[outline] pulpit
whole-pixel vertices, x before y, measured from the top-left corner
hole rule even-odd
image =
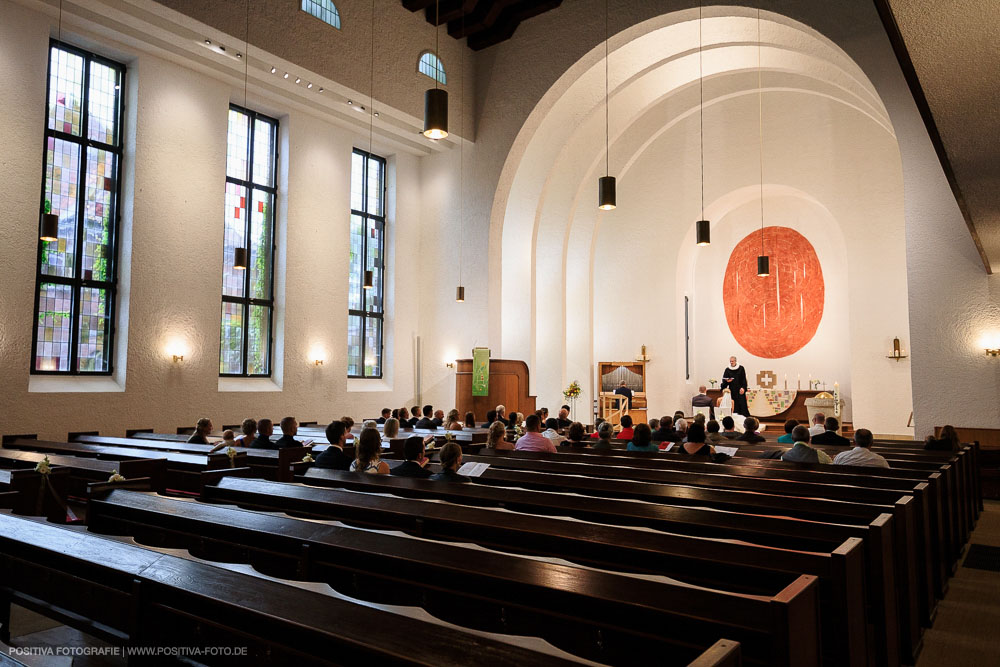
[[[830,417],[834,416],[835,410],[835,400],[833,394],[826,392],[820,392],[813,397],[805,400],[805,405],[807,410],[809,423],[811,424],[814,417],[817,413],[822,413],[826,417]],[[839,413],[843,414],[844,401],[842,398]],[[842,424],[838,429],[839,434],[842,429]]]
[[[484,421],[488,411],[495,409],[497,405],[504,405],[508,414],[515,411],[526,414],[535,413],[536,397],[528,394],[529,376],[527,363],[519,360],[489,359],[489,384],[487,396],[472,396],[473,374],[473,359],[458,359],[457,364],[455,402],[461,416],[471,410],[478,421]]]
[[[599,395],[600,417],[615,424],[620,423],[621,416],[629,414],[635,423],[647,420],[646,412],[647,406],[646,383],[646,360],[610,362],[598,362],[599,378]],[[621,386],[622,382],[632,391],[631,405],[613,392]]]

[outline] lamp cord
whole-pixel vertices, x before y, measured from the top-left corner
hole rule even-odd
[[[63,0],[60,0],[59,3],[58,28],[58,41],[62,42],[61,41],[61,33],[63,10]]]
[[[460,75],[462,79],[460,97],[460,135],[459,139],[460,145],[460,195],[461,199],[460,210],[460,237],[459,260],[459,286],[462,286],[463,269],[465,212],[464,167],[464,122],[466,110],[464,103],[464,95],[466,83],[464,65],[466,45],[460,45],[461,50],[460,63]],[[462,36],[467,38],[465,34],[465,15],[463,3],[461,18]]]
[[[605,75],[606,103],[605,107],[606,113],[606,176],[610,176],[609,122],[609,79],[608,75],[609,67],[609,48],[608,44],[609,32],[609,19],[608,0],[605,0],[605,20],[606,36],[605,45],[606,49],[605,64]]]
[[[705,219],[704,193],[705,189],[704,141],[704,123],[703,118],[704,114],[703,73],[703,52],[702,29],[702,13],[703,7],[701,2],[699,2],[699,71],[700,93],[700,145],[701,167],[701,220]]]
[[[763,140],[762,117],[762,94],[761,61],[761,44],[760,21],[760,8],[758,5],[757,13],[758,61],[758,95],[759,117],[759,160],[760,182],[760,200],[761,222],[761,254],[764,255],[764,211],[763,188]]]
[[[438,89],[440,74],[442,66],[442,61],[439,46],[440,24],[439,16],[440,4],[440,0],[437,0],[436,4],[435,25],[435,56],[437,59],[437,65],[434,80],[435,78],[435,89]]]
[[[371,155],[373,144],[373,133],[374,111],[373,105],[374,83],[375,61],[375,0],[372,0],[371,7],[371,52],[370,75],[370,84],[369,119],[370,123],[369,132],[369,159]]]
[[[249,56],[248,50],[249,48],[249,36],[250,14],[250,0],[246,0],[246,12],[245,35],[245,47],[243,55],[243,58],[245,66],[244,87],[244,109],[247,105],[248,76]]]

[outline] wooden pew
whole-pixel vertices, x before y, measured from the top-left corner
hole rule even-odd
[[[170,489],[175,489],[190,493],[200,493],[204,486],[214,483],[224,476],[248,476],[251,470],[246,466],[245,453],[231,460],[226,454],[198,455],[170,452],[159,452],[155,457],[165,459],[167,469],[166,486]],[[118,461],[146,458],[153,458],[150,450],[132,448],[94,445],[83,443],[64,443],[31,439],[18,439],[7,443],[6,447],[46,453],[56,453],[84,457],[89,456],[100,459]]]
[[[12,470],[0,469],[0,493],[3,497],[5,507],[9,507],[15,514],[30,516],[43,516],[54,523],[64,523],[67,517],[65,501],[69,475],[69,469],[53,469],[46,477],[32,469]]]
[[[10,603],[15,603],[117,645],[165,647],[246,647],[247,655],[239,659],[257,664],[322,665],[334,661],[344,664],[465,665],[531,666],[580,664],[568,656],[539,652],[492,634],[467,632],[302,588],[283,582],[244,574],[87,533],[0,514],[0,641],[9,642]],[[231,656],[200,658],[216,664],[234,664]]]
[[[419,605],[453,623],[512,634],[535,634],[580,657],[614,664],[659,662],[665,654],[680,657],[695,645],[709,645],[716,627],[729,623],[774,664],[787,664],[789,656],[815,656],[817,646],[803,647],[801,637],[788,642],[788,627],[766,627],[752,616],[775,619],[774,605],[784,608],[779,617],[816,614],[813,577],[797,577],[768,596],[710,591],[694,586],[606,572],[352,528],[332,526],[240,510],[116,491],[102,501],[94,501],[90,508],[91,530],[133,536],[141,541],[149,535],[195,551],[201,558],[242,561],[275,576],[292,575],[307,581],[327,581],[346,594],[365,599],[395,598],[394,604]],[[761,641],[760,632],[772,635],[773,646]]]
[[[53,467],[66,468],[71,472],[67,493],[82,498],[87,498],[87,484],[107,481],[115,469],[127,479],[136,478],[149,478],[152,488],[163,492],[166,474],[166,459],[138,459],[114,461],[29,451],[13,450],[0,448],[0,467],[7,468],[33,469],[40,462],[47,457]]]
[[[636,572],[652,572],[715,588],[736,589],[765,579],[765,570],[797,574],[807,571],[820,576],[825,618],[824,631],[837,635],[837,642],[827,647],[836,657],[832,664],[857,664],[865,661],[863,567],[860,535],[871,537],[873,545],[887,530],[892,518],[883,514],[869,531],[835,524],[829,532],[822,526],[789,519],[735,515],[682,508],[667,508],[636,503],[464,485],[313,469],[309,474],[310,481],[321,480],[379,492],[426,494],[436,499],[485,506],[502,506],[515,511],[506,513],[484,507],[443,504],[294,485],[279,485],[253,480],[226,480],[206,490],[205,499],[212,502],[233,502],[249,508],[272,509],[412,532],[436,539],[472,541],[493,548],[553,556],[604,568]],[[640,525],[656,528],[656,533],[627,527]]]

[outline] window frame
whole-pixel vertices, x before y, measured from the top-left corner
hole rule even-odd
[[[247,168],[248,181],[230,176],[227,169],[225,185],[233,184],[245,189],[248,203],[244,223],[244,236],[247,253],[247,266],[244,270],[243,297],[221,294],[220,308],[219,339],[220,344],[219,353],[220,368],[219,377],[228,378],[272,378],[274,363],[273,355],[274,347],[274,261],[276,253],[276,213],[278,198],[277,176],[280,153],[278,141],[279,120],[236,104],[230,103],[226,112],[236,111],[249,117]],[[269,299],[252,298],[250,289],[252,256],[250,245],[252,218],[251,204],[254,189],[270,193],[273,203],[269,211],[271,227]],[[242,373],[222,373],[221,368],[223,347],[222,340],[222,317],[221,304],[233,303],[243,305],[242,347],[241,361]],[[247,373],[251,306],[263,306],[268,308],[267,345],[267,373]],[[254,183],[253,179],[256,124],[258,118],[270,124],[274,151],[271,179],[273,186]],[[225,233],[226,225],[224,216],[223,235],[223,256],[225,262]],[[228,126],[227,122],[227,153],[228,157]],[[224,283],[220,292],[225,290]]]
[[[312,1],[316,4],[322,4],[317,0],[299,0],[299,10],[322,22],[326,25],[337,30],[341,30],[343,21],[340,10],[339,10],[334,2],[330,1],[330,9],[336,17],[337,24],[330,23],[303,6],[308,1]],[[322,7],[320,11],[328,9],[326,7]]]
[[[419,56],[416,69],[418,73],[429,78],[441,86],[447,86],[447,75],[443,60],[440,55],[431,50],[423,50]],[[440,74],[440,77],[428,74],[421,69],[425,55],[429,55],[435,59],[436,63],[433,67],[434,71]],[[444,81],[441,80],[443,77]]]
[[[80,149],[80,155],[77,185],[75,257],[74,277],[70,278],[42,273],[42,256],[47,242],[37,238],[31,356],[29,362],[29,375],[66,376],[112,376],[115,372],[115,337],[117,324],[120,212],[124,152],[123,127],[125,105],[124,92],[127,69],[126,65],[59,40],[50,39],[47,54],[45,110],[43,121],[43,154],[40,193],[39,223],[45,210],[46,186],[49,166],[47,145],[50,138],[76,144]],[[87,153],[91,148],[108,151],[116,156],[115,188],[112,192],[109,239],[108,280],[83,279],[83,243],[85,238]],[[39,299],[41,286],[44,282],[67,286],[73,289],[69,346],[69,366],[67,370],[53,370],[37,369]],[[77,55],[84,60],[81,103],[81,128],[79,137],[56,129],[49,128],[52,54],[54,48]],[[108,315],[107,370],[91,371],[79,371],[79,331],[81,303],[80,295],[85,288],[106,290]],[[94,61],[117,71],[119,76],[115,99],[118,113],[115,123],[115,145],[108,144],[89,138],[90,113],[89,108],[91,65]]]
[[[351,155],[362,155],[364,167],[362,175],[362,204],[365,210],[351,209],[351,217],[358,216],[362,221],[362,230],[361,271],[359,283],[361,309],[348,309],[348,319],[353,316],[360,317],[361,323],[360,335],[361,345],[360,367],[362,371],[362,375],[353,375],[348,372],[348,379],[382,379],[384,375],[384,340],[385,312],[384,297],[386,258],[386,204],[387,182],[387,159],[366,150],[354,148]],[[379,312],[369,312],[364,284],[364,271],[368,269],[367,263],[368,253],[368,239],[367,228],[370,220],[376,222],[379,232],[379,246],[381,250],[378,266],[372,266],[373,278],[378,286],[377,301],[379,305]],[[365,375],[366,335],[369,319],[377,319],[379,323],[379,371],[377,375]],[[370,158],[380,162],[380,172],[382,177],[381,200],[382,215],[376,215],[366,212],[369,206],[368,183]],[[375,273],[379,277],[375,281]]]

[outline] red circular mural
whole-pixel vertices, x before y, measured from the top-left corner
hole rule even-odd
[[[807,344],[815,334],[823,314],[825,288],[821,266],[814,249],[807,239],[796,231],[786,227],[765,227],[763,236],[765,252],[770,258],[770,277],[757,277],[757,258],[761,250],[761,231],[755,231],[740,241],[732,252],[726,270],[723,285],[723,299],[728,326],[738,343],[751,354],[764,358],[781,358],[792,354]]]

